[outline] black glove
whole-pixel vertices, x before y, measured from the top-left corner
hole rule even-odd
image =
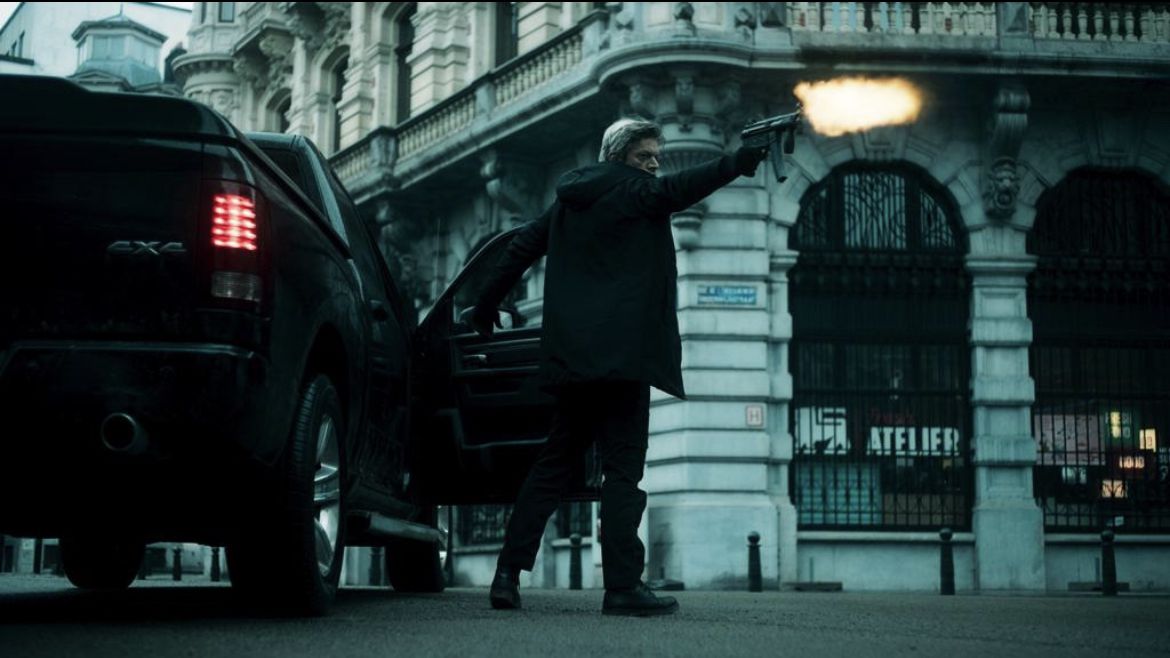
[[[767,148],[751,146],[741,146],[734,155],[735,169],[742,176],[754,176],[759,163],[767,156],[768,150]]]
[[[461,315],[461,319],[464,319],[477,334],[484,337],[488,337],[492,336],[495,327],[502,327],[499,317],[498,311],[492,307],[478,305],[464,311]]]

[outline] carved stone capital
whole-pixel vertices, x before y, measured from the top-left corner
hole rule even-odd
[[[756,26],[756,20],[755,13],[748,6],[740,6],[736,11],[734,17],[734,28],[737,34],[747,43],[752,43],[754,39],[754,33]]]
[[[623,114],[640,116],[651,119],[657,116],[657,88],[647,80],[639,77],[627,80],[628,95],[623,105]]]

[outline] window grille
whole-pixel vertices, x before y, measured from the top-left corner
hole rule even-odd
[[[1109,526],[1132,532],[1165,532],[1170,529],[1170,193],[1145,176],[1119,171],[1085,169],[1074,172],[1040,198],[1028,251],[1038,256],[1037,267],[1029,279],[1028,302],[1035,337],[1030,352],[1030,371],[1037,388],[1031,417],[1038,455],[1033,488],[1049,531],[1095,532]]]
[[[503,544],[507,522],[512,510],[511,505],[472,505],[459,507],[456,523],[457,527],[458,545],[463,546],[469,546]]]
[[[801,528],[845,529],[969,528],[972,472],[969,456],[969,361],[966,332],[969,283],[961,262],[966,249],[953,206],[944,192],[915,170],[854,163],[835,171],[807,193],[795,230],[794,245],[801,253],[790,275],[790,305],[795,329],[789,356],[795,385],[790,420],[794,444],[791,490]]]

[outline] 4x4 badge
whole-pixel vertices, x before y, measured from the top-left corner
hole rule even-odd
[[[107,253],[111,255],[126,256],[147,256],[180,255],[187,253],[182,242],[141,241],[116,241],[107,246]]]

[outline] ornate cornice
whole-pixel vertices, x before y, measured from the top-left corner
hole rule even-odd
[[[186,82],[192,75],[215,72],[234,72],[234,61],[229,55],[221,54],[194,53],[181,56],[173,61],[173,69],[178,83],[185,86]]]

